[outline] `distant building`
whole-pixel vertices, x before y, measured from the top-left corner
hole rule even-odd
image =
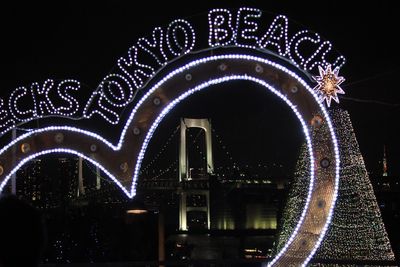
[[[400,176],[392,175],[388,169],[387,162],[386,148],[384,146],[384,151],[382,161],[382,171],[381,175],[377,175],[373,176],[371,180],[377,200],[388,234],[390,240],[396,257],[398,260],[400,257],[400,230],[398,226],[400,225]]]
[[[44,157],[42,158],[37,158],[30,161],[17,171],[17,194],[30,202],[36,207],[42,209],[49,209],[59,207],[72,199],[77,195],[78,185],[78,158],[74,157]]]

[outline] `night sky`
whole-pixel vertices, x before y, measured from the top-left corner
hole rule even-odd
[[[400,176],[400,143],[399,138],[400,88],[396,79],[400,70],[398,46],[393,33],[399,32],[398,11],[394,3],[383,1],[351,8],[332,1],[317,6],[289,1],[226,1],[186,1],[189,5],[179,5],[171,1],[143,1],[144,8],[116,1],[85,3],[64,1],[65,4],[39,5],[16,3],[12,7],[2,8],[1,24],[2,60],[3,67],[1,97],[7,97],[13,89],[19,86],[29,86],[31,82],[44,80],[48,78],[59,79],[73,78],[78,80],[88,88],[96,88],[101,79],[115,67],[117,61],[139,37],[147,35],[157,26],[163,26],[178,18],[189,18],[196,15],[205,17],[209,9],[221,7],[232,8],[246,6],[259,8],[268,12],[285,15],[331,41],[336,49],[348,59],[340,74],[346,78],[343,88],[346,92],[345,98],[341,98],[341,106],[349,111],[357,137],[369,171],[380,173],[379,161],[382,156],[384,144],[387,148],[390,174]],[[160,139],[167,138],[180,116],[211,117],[214,127],[222,137],[236,159],[245,164],[256,164],[260,162],[274,160],[290,168],[294,165],[298,148],[303,139],[299,124],[286,106],[261,88],[245,82],[236,82],[229,87],[211,88],[188,99],[165,119],[159,130]],[[205,20],[203,30],[208,30]]]

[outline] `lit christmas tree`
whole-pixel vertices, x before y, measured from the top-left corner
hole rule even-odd
[[[332,221],[321,245],[313,258],[322,259],[353,260],[394,260],[394,255],[382,220],[381,215],[356,138],[348,112],[340,109],[334,109],[329,111],[333,123],[336,130],[336,134],[339,144],[341,164],[339,190]],[[283,213],[280,233],[277,244],[278,251],[282,248],[293,231],[304,207],[309,181],[309,160],[307,148],[303,145],[296,169],[285,209]]]

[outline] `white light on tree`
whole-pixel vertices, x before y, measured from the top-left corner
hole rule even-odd
[[[335,127],[340,145],[341,166],[340,173],[341,179],[336,206],[331,225],[323,241],[317,251],[315,257],[319,259],[344,260],[386,260],[394,261],[395,257],[383,223],[381,214],[357,140],[352,124],[349,113],[339,108],[335,108],[328,111]],[[306,192],[308,180],[310,176],[308,151],[304,144],[301,151],[290,188],[287,202],[282,215],[281,228],[276,248],[278,251],[285,245],[297,222],[306,199]],[[328,131],[327,127],[322,127],[321,131]],[[319,205],[326,205],[322,201]]]

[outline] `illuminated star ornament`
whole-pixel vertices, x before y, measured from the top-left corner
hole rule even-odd
[[[344,90],[339,85],[345,81],[344,77],[338,76],[339,69],[337,68],[332,71],[331,66],[332,65],[328,65],[325,71],[321,66],[318,66],[320,76],[313,76],[313,78],[318,84],[314,88],[315,91],[317,91],[321,101],[326,101],[327,106],[330,107],[331,101],[332,99],[339,103],[338,94],[345,94]]]

